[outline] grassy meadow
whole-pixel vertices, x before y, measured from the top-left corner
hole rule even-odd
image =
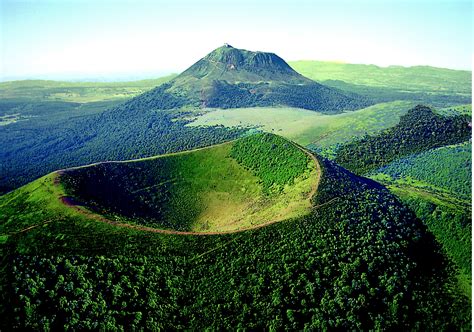
[[[355,137],[377,132],[397,124],[400,116],[406,113],[413,103],[408,101],[396,101],[394,102],[382,103],[360,110],[333,115],[326,115],[316,112],[301,109],[277,107],[261,108],[217,109],[210,109],[198,116],[188,126],[211,126],[222,125],[228,127],[256,128],[283,136],[305,146],[312,144],[322,147],[328,147],[334,144],[350,140]]]

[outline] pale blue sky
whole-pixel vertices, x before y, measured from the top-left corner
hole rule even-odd
[[[180,0],[92,1],[88,0],[22,1],[0,0],[0,13],[1,79],[47,77],[54,78],[69,77],[146,76],[170,72],[180,72],[209,52],[227,42],[238,48],[275,52],[286,60],[334,60],[352,63],[368,63],[382,66],[393,65],[427,65],[459,69],[472,69],[472,5],[470,1],[426,0],[377,1],[373,0],[310,0],[268,1]]]

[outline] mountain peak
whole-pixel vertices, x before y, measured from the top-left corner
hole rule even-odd
[[[327,87],[311,80],[296,72],[281,58],[274,53],[256,52],[240,49],[225,44],[211,52],[190,67],[171,81],[152,90],[128,102],[130,105],[135,103],[141,107],[152,107],[158,109],[170,109],[190,105],[197,107],[226,108],[265,106],[285,106],[302,108],[331,113],[361,108],[367,106],[370,102],[356,95],[346,95],[338,90]]]
[[[236,81],[251,81],[255,82],[266,81],[292,81],[296,80],[301,81],[307,80],[295,71],[281,58],[274,53],[256,52],[236,48],[227,43],[222,46],[214,50],[197,62],[182,74],[184,76],[191,76],[200,79],[205,77],[209,79],[223,80],[232,81],[234,77]]]

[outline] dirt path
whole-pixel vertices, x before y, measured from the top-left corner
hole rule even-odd
[[[309,199],[313,198],[313,197],[316,193],[319,186],[322,171],[319,162],[315,156],[310,152],[304,148],[299,145],[295,144],[295,146],[308,155],[313,161],[316,167],[316,173],[317,171],[316,177],[316,181],[315,181],[309,194]]]
[[[92,219],[115,226],[149,232],[155,233],[179,235],[197,235],[201,236],[212,235],[219,235],[236,233],[260,228],[268,226],[277,222],[282,222],[282,220],[272,220],[265,223],[244,228],[226,231],[206,232],[178,231],[160,229],[144,226],[134,225],[111,220],[93,212],[84,207],[75,204],[71,198],[67,197],[61,197],[60,199],[63,204],[75,210],[79,213]],[[299,145],[292,143],[309,156],[314,161],[316,168],[316,180],[313,184],[308,197],[310,200],[317,192],[321,177],[321,167],[316,157],[311,153]],[[338,196],[325,203],[313,207],[313,210],[321,207],[330,204],[338,198]],[[59,184],[59,181],[55,181],[55,184]],[[62,172],[58,171],[58,176]],[[84,165],[78,168],[86,167]]]

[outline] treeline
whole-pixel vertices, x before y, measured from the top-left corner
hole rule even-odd
[[[253,171],[260,180],[262,184],[264,192],[269,193],[273,191],[281,191],[286,184],[293,184],[294,180],[310,168],[310,158],[301,150],[289,141],[281,137],[271,134],[263,133],[246,137],[234,142],[231,151],[230,156],[237,160],[241,164]]]
[[[314,203],[323,205],[303,219],[277,223],[262,229],[220,236],[179,236],[145,233],[98,223],[71,219],[60,221],[13,236],[2,249],[5,254],[2,267],[8,282],[2,285],[3,325],[9,328],[34,329],[46,326],[50,328],[130,330],[211,329],[215,330],[236,329],[301,329],[385,330],[389,329],[444,330],[470,329],[470,307],[468,301],[456,294],[450,266],[419,221],[385,189],[373,181],[359,178],[330,162],[321,161],[323,169],[319,193]],[[14,200],[8,206],[10,215],[17,208],[37,210],[39,206],[26,207]],[[37,218],[49,218],[45,209],[42,215],[28,214]]]
[[[166,91],[172,86],[172,82],[162,84],[155,88],[129,100],[123,104],[120,108],[127,111],[138,111],[154,109],[165,110],[174,109],[179,108],[186,105],[192,104],[189,98],[172,93]],[[194,106],[200,106],[198,104]]]
[[[429,107],[418,105],[400,118],[399,124],[376,135],[367,135],[364,137],[342,145],[338,149],[334,160],[339,164],[352,171],[358,174],[363,174],[408,155],[425,151],[434,148],[463,142],[471,138],[470,118],[466,116],[446,117],[441,116],[433,112]]]

